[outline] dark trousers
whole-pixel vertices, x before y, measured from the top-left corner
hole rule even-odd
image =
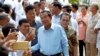
[[[83,40],[79,40],[79,52],[80,56],[83,56],[83,47],[85,47],[85,44]]]
[[[33,51],[32,56],[41,56],[41,54],[39,50],[34,52]]]
[[[0,56],[8,56],[8,50],[7,50],[4,48],[0,46]]]
[[[62,56],[62,53],[60,53],[53,55],[45,55],[41,53],[41,56]]]

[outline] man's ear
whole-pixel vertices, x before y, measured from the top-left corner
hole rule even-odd
[[[52,20],[52,16],[51,15],[50,20]]]

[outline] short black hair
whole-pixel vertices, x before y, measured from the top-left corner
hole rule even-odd
[[[61,11],[62,7],[62,6],[60,2],[53,2],[53,4],[52,2],[53,6],[58,7]]]
[[[44,10],[40,13],[47,13],[49,17],[52,17],[52,15],[50,11]]]
[[[10,30],[10,29],[15,28],[14,24],[9,23],[5,25],[2,29],[2,31],[5,37],[7,36]]]
[[[0,20],[4,20],[7,15],[8,17],[8,14],[4,12],[1,12],[0,15]]]
[[[35,3],[34,1],[34,6],[37,4],[39,7],[41,5],[40,2],[36,1]]]
[[[8,13],[9,13],[11,9],[11,5],[9,4],[3,4],[2,6],[2,10],[3,8],[5,12]]]
[[[60,17],[60,19],[61,19],[63,15],[69,16],[69,18],[70,20],[71,16],[70,14],[65,12],[66,13],[62,13]]]
[[[81,7],[86,7],[84,8],[88,9],[88,6],[86,5],[81,5]]]
[[[26,19],[24,18],[19,21],[19,26],[20,26],[24,23],[28,23],[30,22]]]
[[[76,9],[77,11],[78,9],[78,4],[72,4],[72,7]]]
[[[33,5],[29,5],[25,7],[25,13],[26,13],[30,10],[36,9],[35,8]]]
[[[35,2],[34,3],[34,4],[38,4],[40,2],[37,1]]]
[[[67,5],[65,5],[64,7],[63,5],[63,10],[65,8],[68,13],[72,12],[71,11],[71,6]]]
[[[40,0],[40,2],[43,1],[47,1],[45,0]]]
[[[0,2],[0,9],[2,7],[3,3]]]

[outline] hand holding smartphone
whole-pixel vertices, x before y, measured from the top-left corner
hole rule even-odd
[[[10,30],[8,34],[6,39],[9,40],[17,40],[18,30],[18,29],[13,28],[11,29]]]
[[[29,42],[27,41],[18,41],[12,45],[11,48],[14,50],[28,50],[29,48]]]
[[[35,28],[30,27],[29,32],[26,36],[26,41],[30,41],[34,39],[35,39]]]

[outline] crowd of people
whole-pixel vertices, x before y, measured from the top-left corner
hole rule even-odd
[[[99,8],[97,4],[91,4],[90,6],[84,5],[79,6],[78,4],[64,5],[63,5],[57,0],[55,0],[51,3],[50,4],[46,3],[46,0],[35,1],[33,4],[28,1],[30,0],[17,0],[15,6],[13,2],[11,4],[7,3],[7,1],[5,0],[0,3],[0,55],[5,56],[100,56],[100,30],[100,13],[98,12]],[[28,41],[29,43],[29,50],[14,50],[11,48],[17,41]],[[15,0],[11,0],[13,1]],[[25,47],[24,45],[23,47]],[[13,6],[12,4],[13,3]]]

